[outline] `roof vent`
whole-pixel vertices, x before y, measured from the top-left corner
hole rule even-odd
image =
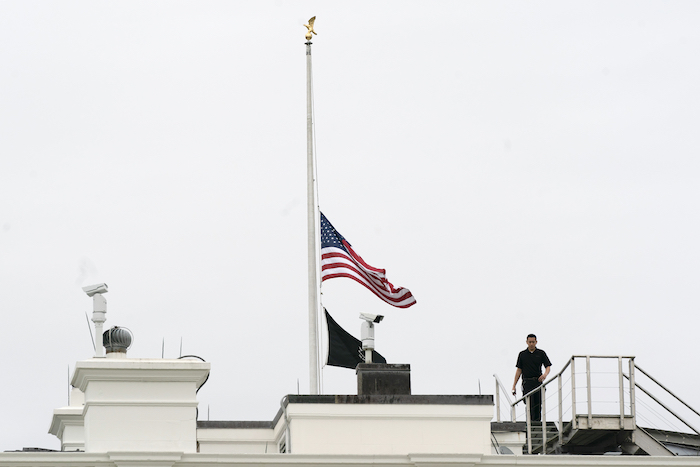
[[[131,331],[126,328],[114,326],[103,333],[103,345],[106,349],[107,357],[116,358],[125,357],[127,350],[132,345],[133,337]]]

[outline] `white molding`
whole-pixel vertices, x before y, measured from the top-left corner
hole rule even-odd
[[[646,456],[615,456],[537,455],[527,456],[460,454],[361,455],[314,455],[292,454],[221,454],[141,453],[31,452],[0,452],[0,467],[168,467],[253,467],[307,466],[322,467],[370,467],[375,466],[398,467],[464,467],[468,466],[481,467],[636,467],[700,467],[700,458],[691,456],[662,457]]]
[[[126,400],[112,401],[89,401],[84,404],[86,408],[94,406],[137,406],[160,407],[198,407],[198,401],[163,401],[141,400]]]
[[[61,439],[66,426],[79,426],[84,424],[84,408],[82,407],[67,407],[55,409],[50,427],[48,432]]]
[[[313,413],[309,414],[289,413],[290,421],[294,420],[309,419],[326,419],[335,420],[339,419],[350,420],[366,420],[370,419],[383,420],[418,420],[427,421],[431,420],[436,421],[440,420],[463,421],[491,421],[493,417],[491,415],[485,416],[466,415],[444,414],[431,415],[411,414],[374,414],[370,413],[364,414],[327,414],[323,415]]]
[[[103,359],[93,359],[77,362],[71,383],[71,385],[85,392],[89,381],[130,382],[193,382],[198,389],[206,380],[210,371],[211,363],[188,360],[121,359],[117,360]]]

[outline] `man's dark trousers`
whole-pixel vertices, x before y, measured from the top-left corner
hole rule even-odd
[[[530,418],[532,422],[541,421],[541,391],[538,391],[530,396]],[[532,378],[523,378],[522,389],[524,395],[528,393],[541,385],[537,377]]]

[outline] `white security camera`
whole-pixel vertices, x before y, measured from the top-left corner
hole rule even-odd
[[[382,315],[377,315],[365,313],[360,313],[360,318],[368,322],[379,323],[383,320],[384,316]]]
[[[96,284],[83,287],[82,286],[82,290],[90,297],[92,297],[96,294],[100,294],[108,292],[108,287],[106,283]]]
[[[366,313],[360,313],[360,319],[364,320],[361,327],[361,337],[362,349],[365,353],[365,363],[372,363],[372,352],[375,348],[374,329],[374,323],[378,323],[382,321],[384,317],[383,315],[378,315]]]

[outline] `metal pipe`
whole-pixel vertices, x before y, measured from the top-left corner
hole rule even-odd
[[[502,390],[508,403],[512,405],[511,400],[508,394],[509,394],[506,388],[502,383],[499,377],[495,374],[493,375],[498,385]]]
[[[542,454],[546,456],[546,446],[547,442],[546,429],[546,406],[545,387],[540,385],[541,392],[540,396],[541,398],[540,411],[541,409],[542,431]]]
[[[592,428],[592,396],[591,381],[590,360],[591,356],[586,356],[586,364],[587,386],[587,399],[588,415],[588,429]]]
[[[287,396],[284,396],[280,402],[285,422],[285,453],[291,453],[291,438],[289,422],[287,411]]]
[[[560,371],[548,380],[542,384],[545,386],[552,382],[557,377],[562,375],[563,373],[568,367],[571,362],[570,360]],[[523,394],[523,396],[511,403],[512,407],[516,405],[520,402],[525,400],[525,394]],[[506,391],[504,386],[503,385],[504,391],[507,395],[509,393]],[[529,393],[530,394],[534,393],[534,390]],[[508,399],[509,403],[510,403],[510,399]]]
[[[516,420],[516,416],[515,403],[512,403],[507,391],[505,387],[502,383],[499,377],[495,373],[494,375],[497,385],[497,407],[498,409],[498,404],[500,400],[499,393],[499,386],[501,390],[502,390],[506,400],[511,408],[511,422],[514,422]],[[500,417],[500,412],[498,416]]]
[[[618,357],[618,368],[619,388],[620,410],[620,429],[624,429],[624,390],[622,366],[622,357]]]
[[[672,410],[655,397],[649,391],[645,390],[642,386],[635,382],[635,386],[641,390],[670,413],[692,430],[697,434],[700,435],[700,432]],[[628,377],[627,374],[623,376]]]
[[[563,409],[562,404],[563,406],[562,393],[562,379],[561,374],[558,378],[558,395],[559,417],[558,424],[559,432],[558,436],[559,440],[559,445],[563,444]]]
[[[530,406],[531,402],[529,392],[526,401],[526,426],[527,430],[528,450],[528,454],[532,454],[532,436],[531,427]]]
[[[541,389],[539,385],[538,387],[534,389],[526,394],[524,394],[521,398],[517,400],[514,404],[515,405],[519,402],[525,400],[526,396],[532,395]]]
[[[697,411],[682,400],[676,395],[671,391],[664,386],[654,378],[637,365],[634,366],[650,379],[671,395],[697,415],[700,416],[700,415]]]
[[[562,375],[567,368],[568,368],[572,361],[573,357],[562,367],[562,368],[557,374],[552,377],[553,380],[556,376],[558,376]],[[551,382],[551,379],[550,380]]]
[[[577,429],[576,405],[576,396],[575,373],[575,358],[577,357],[572,357],[570,361],[571,363],[571,376],[572,398],[572,429]]]
[[[629,369],[630,373],[629,377],[630,393],[630,412],[634,425],[636,426],[636,388],[634,368],[635,369],[634,358],[629,359]]]
[[[633,356],[629,356],[621,355],[623,356],[613,355],[575,355],[571,358],[585,358],[587,357],[599,359],[609,358],[612,359],[616,359],[620,357],[623,358],[636,358]]]
[[[501,422],[500,411],[500,390],[498,382],[498,378],[496,376],[496,390],[495,394],[496,404],[496,414],[497,422],[499,423]]]

